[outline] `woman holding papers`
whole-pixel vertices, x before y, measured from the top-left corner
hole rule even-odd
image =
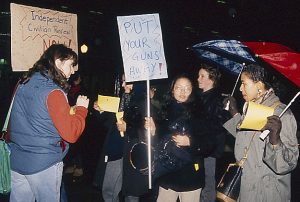
[[[235,146],[235,157],[237,161],[241,160],[247,147],[253,137],[244,166],[241,182],[239,201],[258,202],[256,201],[271,202],[283,202],[291,200],[291,171],[296,167],[299,153],[296,135],[297,127],[296,121],[291,111],[287,110],[280,119],[278,116],[286,106],[279,102],[279,98],[275,94],[272,85],[274,77],[268,74],[267,70],[260,66],[256,65],[248,65],[243,70],[241,76],[241,82],[240,90],[246,103],[253,102],[263,105],[275,108],[274,115],[267,118],[267,124],[260,130],[270,130],[269,136],[264,141],[259,138],[260,131],[240,130],[239,125],[244,114],[240,114],[237,109],[235,99],[231,97],[225,99],[224,103],[230,102],[229,110],[233,117],[223,125],[236,139]]]
[[[137,83],[132,84],[126,83],[123,76],[122,88],[125,90],[121,98],[119,110],[124,112],[124,118],[117,120],[115,113],[103,112],[98,113],[100,120],[103,120],[108,131],[104,145],[102,159],[103,163],[99,163],[97,170],[104,170],[104,176],[102,180],[97,178],[98,182],[102,187],[102,194],[105,201],[119,201],[119,194],[122,189],[122,193],[125,197],[125,201],[131,202],[138,201],[140,196],[148,191],[148,177],[139,173],[139,172],[133,169],[129,161],[129,152],[132,146],[141,139],[145,138],[144,119],[146,110],[145,109],[145,94],[146,90],[144,85]],[[97,103],[94,103],[94,110],[101,111]]]

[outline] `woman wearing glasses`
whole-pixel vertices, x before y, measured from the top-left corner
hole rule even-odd
[[[158,138],[162,138],[170,137],[172,141],[182,153],[189,153],[192,160],[182,168],[180,170],[172,172],[163,176],[158,179],[159,190],[157,202],[176,202],[178,197],[181,202],[199,202],[200,198],[201,189],[204,185],[204,166],[202,154],[209,149],[209,144],[204,144],[206,141],[202,135],[203,134],[196,131],[196,124],[199,124],[195,118],[194,112],[195,107],[192,82],[188,76],[184,75],[180,75],[173,80],[169,91],[164,100],[160,114],[161,121],[156,122],[157,134]]]

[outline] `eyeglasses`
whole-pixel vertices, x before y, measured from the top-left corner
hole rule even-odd
[[[174,86],[174,91],[179,92],[189,93],[192,92],[192,87],[190,86]]]

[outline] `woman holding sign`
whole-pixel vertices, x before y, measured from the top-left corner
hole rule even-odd
[[[124,92],[121,97],[119,111],[124,112],[124,117],[118,120],[115,113],[101,111],[97,103],[94,104],[94,109],[101,113],[96,113],[100,121],[103,120],[104,125],[108,130],[100,161],[98,165],[95,184],[97,184],[102,190],[104,201],[119,201],[119,194],[122,190],[122,195],[125,195],[125,202],[134,202],[139,201],[139,197],[147,192],[148,192],[148,176],[140,173],[131,166],[129,155],[131,149],[134,144],[145,138],[144,119],[146,111],[145,106],[146,101],[145,96],[146,89],[144,84],[138,83],[126,83],[123,75],[122,81],[122,85]],[[102,169],[103,173],[100,173]]]
[[[235,157],[237,161],[241,160],[244,154],[245,150],[249,145],[250,141],[252,142],[249,148],[247,158],[244,164],[240,190],[239,201],[258,202],[256,201],[273,202],[291,201],[291,183],[290,179],[291,171],[296,167],[299,153],[296,135],[297,125],[295,118],[290,110],[286,111],[280,119],[277,115],[284,109],[285,105],[279,102],[279,98],[275,94],[272,85],[274,77],[269,74],[266,69],[260,66],[251,64],[244,68],[241,75],[241,83],[240,90],[246,103],[251,102],[270,107],[275,107],[274,115],[268,117],[266,125],[260,130],[270,130],[269,136],[264,141],[259,138],[260,132],[256,132],[248,130],[239,130],[239,126],[242,118],[245,114],[240,114],[237,109],[235,99],[231,97],[225,99],[224,103],[230,102],[229,110],[233,117],[223,125],[236,139],[235,146]]]

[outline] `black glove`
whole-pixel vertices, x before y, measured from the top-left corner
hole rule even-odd
[[[267,120],[268,120],[266,124],[262,130],[268,130],[270,131],[269,136],[269,140],[272,145],[277,145],[280,141],[280,134],[279,136],[282,127],[282,123],[279,117],[275,115],[273,115],[267,118]]]
[[[228,110],[233,117],[237,112],[238,114],[238,110],[236,100],[234,97],[230,96],[226,97],[223,101],[223,105],[225,109],[226,108],[228,101],[229,103],[229,108]]]

